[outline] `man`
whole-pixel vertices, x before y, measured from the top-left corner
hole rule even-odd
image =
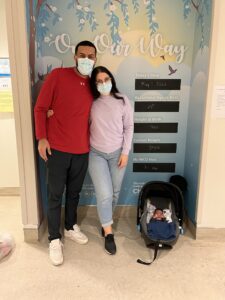
[[[53,70],[48,76],[41,90],[34,109],[35,119],[36,138],[38,139],[38,150],[41,157],[46,163],[48,171],[48,186],[49,190],[48,201],[48,213],[49,249],[49,254],[53,265],[59,265],[63,263],[63,257],[60,227],[62,196],[66,187],[65,208],[65,227],[64,236],[69,238],[81,244],[87,244],[88,238],[81,232],[77,222],[77,208],[79,200],[79,196],[88,166],[89,138],[89,131],[88,124],[90,111],[93,97],[92,97],[89,85],[89,76],[96,61],[96,47],[90,41],[82,41],[76,46],[74,59],[77,66],[69,68],[58,68]],[[50,108],[54,111],[54,115],[47,119],[47,112]]]

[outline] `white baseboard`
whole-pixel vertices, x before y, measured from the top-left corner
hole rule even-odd
[[[20,187],[3,187],[5,188],[0,188],[0,196],[19,196],[20,194]]]
[[[24,226],[23,230],[24,232],[24,241],[30,243],[35,243],[41,240],[47,228],[47,220],[45,217],[44,219],[39,227],[34,226],[32,225],[28,225]]]

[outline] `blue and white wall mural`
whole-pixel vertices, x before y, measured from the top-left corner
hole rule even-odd
[[[73,57],[76,44],[82,40],[89,40],[95,43],[98,51],[97,65],[104,65],[110,69],[115,76],[120,91],[128,95],[135,111],[135,130],[132,149],[120,198],[120,204],[127,205],[136,205],[139,191],[145,182],[155,180],[168,181],[171,175],[177,174],[185,176],[189,182],[188,196],[186,200],[186,206],[188,213],[194,222],[198,178],[202,125],[204,114],[205,93],[207,80],[209,44],[212,6],[211,0],[134,0],[130,1],[122,0],[105,0],[99,1],[83,0],[26,0],[27,12],[27,24],[30,64],[30,76],[34,103],[46,76],[53,68],[70,66],[74,64]],[[90,178],[87,173],[80,204],[95,204],[94,191]],[[39,160],[40,177],[43,202],[45,207],[46,201],[46,188],[43,164]],[[192,149],[195,153],[193,157]]]

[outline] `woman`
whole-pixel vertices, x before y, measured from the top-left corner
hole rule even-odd
[[[113,219],[113,212],[118,200],[122,182],[128,161],[128,156],[131,146],[133,134],[133,110],[128,99],[125,95],[121,95],[117,89],[114,77],[108,69],[102,66],[98,66],[92,72],[90,83],[92,92],[95,100],[92,105],[90,119],[90,145],[91,147],[89,157],[89,172],[95,189],[97,202],[97,209],[100,221],[102,225],[102,234],[105,238],[105,250],[110,254],[116,254],[116,246],[112,229]]]

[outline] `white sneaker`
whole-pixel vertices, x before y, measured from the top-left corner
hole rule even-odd
[[[78,225],[76,223],[73,227],[74,230],[64,230],[64,236],[71,239],[76,242],[80,244],[86,244],[88,241],[88,237],[83,233],[81,231]]]
[[[60,239],[55,239],[51,241],[49,245],[49,253],[50,259],[53,265],[58,266],[56,265],[61,265],[63,262],[63,254],[62,249],[63,245]]]

